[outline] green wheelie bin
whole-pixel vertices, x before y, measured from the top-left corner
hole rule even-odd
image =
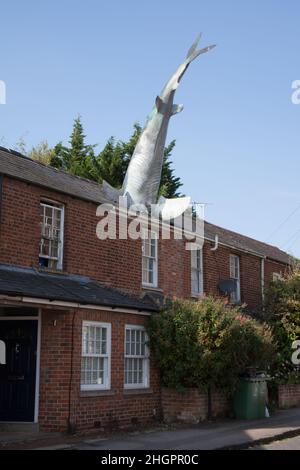
[[[240,379],[239,386],[234,397],[234,411],[236,419],[257,419],[266,417],[266,409],[268,397],[267,382],[266,383],[267,377],[265,374],[258,374],[254,377],[244,377]]]

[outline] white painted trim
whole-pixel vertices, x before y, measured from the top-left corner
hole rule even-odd
[[[41,345],[41,340],[42,318],[42,313],[40,308],[39,307],[38,316],[38,321],[37,342],[37,346],[36,367],[36,376],[35,397],[34,422],[34,423],[38,423],[39,409],[40,387],[40,367]]]
[[[19,302],[29,304],[37,304],[46,306],[57,307],[62,307],[83,309],[87,309],[109,311],[123,313],[129,313],[146,316],[150,316],[152,312],[142,310],[138,310],[127,308],[103,306],[102,305],[82,304],[77,303],[73,302],[61,301],[53,301],[46,299],[29,297],[17,296],[0,295],[0,301],[5,300],[15,302]]]
[[[0,316],[0,321],[9,320],[14,321],[23,320],[21,321],[28,320],[32,320],[37,321],[37,342],[36,349],[37,353],[36,358],[36,368],[35,389],[35,395],[34,402],[35,400],[34,409],[34,420],[27,423],[38,423],[39,399],[40,372],[40,363],[41,341],[41,309],[39,309],[37,316]],[[14,424],[18,423],[18,421],[13,421]]]
[[[104,385],[98,384],[94,384],[88,385],[84,384],[80,384],[80,391],[105,390],[111,390],[111,323],[94,321],[84,320],[82,321],[81,338],[81,343],[83,346],[83,326],[94,326],[104,328],[106,328],[107,332],[107,336],[106,340],[107,344],[107,352],[105,355],[101,354],[97,355],[92,355],[86,354],[84,356],[81,348],[81,358],[86,357],[98,357],[107,358],[107,383],[103,384]]]

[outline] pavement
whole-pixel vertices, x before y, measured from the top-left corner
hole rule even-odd
[[[251,449],[258,450],[300,450],[300,436],[295,436],[297,437],[282,439],[284,440],[274,441],[273,443],[269,444],[264,444],[256,446],[255,446]]]
[[[281,440],[277,445],[284,445],[283,439],[292,438],[291,445],[300,447],[300,437],[300,407],[288,410],[278,411],[269,418],[257,420],[229,420],[201,423],[197,425],[185,426],[181,425],[175,426],[158,426],[140,431],[116,433],[112,435],[96,434],[89,436],[76,436],[58,435],[51,437],[47,435],[31,437],[18,435],[17,441],[0,433],[0,444],[2,449],[29,449],[52,450],[72,449],[81,450],[165,450],[204,450],[254,448],[259,449],[270,448],[271,443]]]

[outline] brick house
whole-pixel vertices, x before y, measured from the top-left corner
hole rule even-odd
[[[97,218],[96,210],[99,203],[108,202],[99,184],[48,167],[7,149],[0,148],[0,339],[6,344],[6,364],[0,364],[0,421],[18,421],[38,423],[41,430],[56,431],[123,426],[150,421],[159,418],[161,413],[161,398],[158,372],[151,363],[151,355],[147,349],[145,325],[149,316],[159,308],[157,302],[166,297],[198,297],[204,294],[223,295],[229,283],[231,302],[247,304],[249,311],[259,309],[262,305],[265,285],[274,277],[282,275],[290,264],[289,256],[277,248],[205,222],[205,241],[203,249],[191,252],[185,249],[185,240],[157,240],[154,236],[150,241],[132,240],[99,240],[96,235]]]

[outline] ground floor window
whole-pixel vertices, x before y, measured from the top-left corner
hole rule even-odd
[[[148,338],[144,327],[135,325],[126,325],[125,330],[125,382],[124,384],[125,388],[145,388],[149,386],[149,351],[147,345]]]
[[[110,367],[111,345],[111,325],[107,323],[84,321],[82,328],[82,351],[81,374],[81,390],[106,389],[110,389]]]

